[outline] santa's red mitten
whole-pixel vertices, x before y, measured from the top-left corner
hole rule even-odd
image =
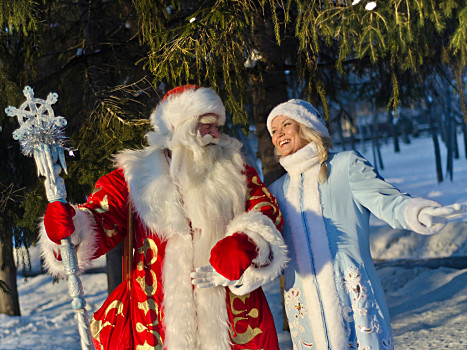
[[[238,280],[243,274],[246,269],[250,266],[257,255],[257,248],[254,242],[250,240],[246,234],[238,232],[221,240],[212,248],[209,262],[219,274],[230,280]]]
[[[47,235],[52,242],[59,244],[61,240],[71,235],[75,231],[75,227],[73,223],[73,217],[76,213],[74,208],[68,203],[65,204],[59,201],[55,201],[48,204],[46,212],[44,218],[44,224]]]

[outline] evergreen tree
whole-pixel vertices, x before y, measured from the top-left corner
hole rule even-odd
[[[348,110],[341,113],[343,96],[349,99],[367,101],[376,107],[392,109],[397,114],[397,106],[423,102],[425,87],[424,80],[433,76],[448,77],[444,83],[455,82],[466,121],[463,77],[466,62],[467,6],[464,0],[410,0],[366,1],[350,0],[276,1],[272,0],[214,1],[134,1],[141,23],[143,38],[150,48],[149,56],[142,61],[152,73],[154,81],[172,86],[184,83],[194,83],[213,86],[224,97],[234,124],[247,122],[244,105],[253,102],[254,118],[259,139],[259,147],[265,180],[271,173],[274,178],[281,173],[271,165],[270,142],[266,136],[264,124],[269,108],[289,97],[284,91],[284,71],[289,70],[300,79],[298,97],[306,98],[322,109],[329,119],[329,106],[341,106],[336,115],[346,116],[350,121]],[[253,69],[249,63],[254,56],[257,62]],[[251,88],[251,99],[247,87]]]
[[[34,183],[33,179],[35,171],[29,166],[30,162],[20,156],[19,144],[13,141],[11,134],[17,126],[14,120],[1,113],[0,118],[1,131],[0,138],[0,266],[0,313],[11,315],[20,315],[20,309],[17,291],[16,278],[16,270],[13,245],[30,244],[34,239],[34,231],[29,227],[20,227],[18,223],[23,219],[25,198],[34,194],[30,190]],[[10,104],[18,103],[21,99],[21,91],[15,83],[15,79],[20,79],[23,74],[23,67],[31,58],[31,50],[26,44],[31,42],[31,37],[26,34],[36,29],[38,24],[35,14],[35,9],[32,1],[14,2],[1,1],[0,22],[1,27],[0,34],[1,41],[0,50],[0,87],[2,92],[0,96],[0,105],[6,107]],[[29,191],[25,191],[28,186]]]
[[[68,158],[68,176],[63,174],[70,202],[81,203],[85,201],[97,178],[113,169],[112,154],[123,148],[140,147],[144,141],[143,136],[149,125],[147,116],[158,100],[158,94],[153,88],[141,66],[135,66],[135,62],[143,58],[147,50],[140,43],[137,36],[138,30],[134,8],[131,1],[44,1],[39,3],[27,0],[11,2],[2,0],[2,9],[15,8],[9,17],[2,12],[3,28],[9,28],[0,32],[2,43],[0,55],[1,69],[0,82],[2,89],[0,100],[4,108],[10,105],[19,106],[25,99],[21,92],[25,85],[30,85],[34,90],[36,97],[45,98],[50,91],[59,94],[58,102],[53,106],[56,115],[64,116],[68,122],[66,133],[70,138],[68,145],[75,150],[77,156]],[[0,300],[16,293],[16,277],[11,244],[28,246],[37,242],[37,219],[44,214],[47,203],[41,179],[36,178],[34,161],[21,155],[18,143],[12,139],[11,132],[18,127],[16,120],[1,113],[0,120],[2,127],[0,161],[2,203],[9,203],[1,207],[0,240],[3,254],[0,255],[2,265],[1,286],[12,294],[0,293]],[[0,303],[0,313],[19,314],[19,307],[12,311],[7,305],[15,305],[10,299]],[[10,279],[5,277],[4,271],[9,272]]]

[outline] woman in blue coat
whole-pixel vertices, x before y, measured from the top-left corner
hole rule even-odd
[[[323,119],[312,105],[305,101],[294,99],[279,105],[273,109],[268,117],[267,126],[281,163],[287,173],[270,186],[271,191],[277,199],[286,223],[283,234],[289,248],[291,261],[285,272],[285,305],[292,338],[295,349],[341,350],[348,349],[369,350],[394,348],[388,311],[382,287],[377,276],[369,249],[369,222],[370,212],[393,227],[408,229],[427,235],[439,232],[446,224],[445,216],[457,211],[451,206],[443,207],[437,202],[422,198],[413,198],[409,195],[401,192],[383,179],[365,158],[355,151],[333,153],[327,152],[331,145],[328,130]]]

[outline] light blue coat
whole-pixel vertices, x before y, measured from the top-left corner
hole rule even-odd
[[[370,211],[377,217],[385,221],[394,228],[414,229],[406,217],[412,217],[416,222],[420,208],[437,202],[411,197],[401,192],[382,178],[366,159],[354,150],[330,154],[327,163],[329,176],[326,182],[318,185],[317,176],[320,167],[315,156],[316,150],[308,146],[286,158],[296,157],[290,162],[281,162],[288,172],[269,187],[277,199],[286,224],[282,233],[289,248],[291,261],[285,272],[285,305],[294,346],[296,350],[307,349],[357,349],[362,350],[393,349],[393,344],[389,316],[382,287],[377,276],[369,249],[369,223]]]

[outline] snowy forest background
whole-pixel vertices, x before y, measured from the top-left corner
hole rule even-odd
[[[360,149],[382,174],[405,192],[437,199],[446,204],[466,201],[467,125],[466,92],[467,32],[467,4],[464,0],[310,1],[286,0],[211,0],[195,1],[173,0],[142,1],[132,0],[16,0],[0,0],[0,107],[18,106],[24,101],[23,88],[29,84],[37,97],[45,98],[49,92],[56,92],[60,98],[54,106],[55,114],[67,118],[68,146],[75,151],[75,157],[67,157],[68,175],[64,177],[70,202],[83,202],[98,178],[112,169],[112,155],[124,148],[141,148],[145,144],[144,135],[149,127],[148,115],[167,90],[179,84],[193,83],[214,88],[224,98],[230,121],[224,131],[242,139],[249,162],[257,167],[267,185],[284,172],[273,158],[273,148],[265,126],[266,116],[275,105],[293,97],[304,98],[313,103],[326,117],[337,149]],[[42,275],[23,280],[36,264],[37,220],[45,211],[47,204],[42,179],[37,178],[34,161],[22,155],[11,133],[19,127],[17,121],[1,112],[0,121],[0,349],[7,349],[26,332],[34,333],[34,313],[42,314],[52,333],[58,323],[73,324],[72,316],[66,309],[41,307],[40,295],[54,294],[56,302],[66,304],[57,285],[50,286],[50,277]],[[443,344],[443,334],[451,334],[448,344],[465,345],[465,335],[457,326],[463,318],[447,318],[442,300],[449,299],[449,310],[456,314],[466,302],[465,289],[459,287],[465,279],[465,224],[454,222],[446,240],[413,238],[411,233],[384,229],[374,221],[373,256],[380,260],[411,259],[408,269],[393,265],[379,269],[390,303],[398,305],[396,322],[400,322],[412,309],[427,308],[417,321],[410,317],[395,327],[408,337],[413,329],[418,340]],[[119,281],[120,252],[116,251],[101,260],[101,266],[108,266],[109,285],[103,282],[105,274],[83,275],[96,288],[95,306]],[[433,299],[410,299],[424,289]],[[60,314],[63,319],[47,320],[47,312]],[[23,349],[41,349],[38,341],[33,341]],[[436,318],[442,326],[438,336],[432,324]],[[270,295],[277,299],[277,290],[271,286]],[[420,258],[437,258],[428,262],[414,261]],[[444,267],[428,270],[427,265]],[[78,341],[72,333],[71,343]]]
[[[439,234],[427,237],[405,230],[395,230],[372,216],[371,221],[371,251],[376,263],[378,274],[384,288],[389,308],[396,349],[406,350],[451,349],[458,350],[467,348],[467,237],[467,221],[465,216],[452,220]],[[78,328],[65,279],[54,284],[52,277],[41,272],[38,248],[32,248],[32,270],[27,278],[20,271],[17,277],[22,316],[0,315],[0,350],[7,350],[81,350]],[[404,192],[436,200],[444,204],[459,203],[467,204],[467,162],[463,157],[454,160],[453,181],[448,180],[438,184],[432,154],[433,145],[429,134],[421,133],[418,137],[408,136],[409,143],[401,143],[401,153],[395,153],[393,141],[387,140],[381,143],[381,157],[385,167],[379,171],[385,178]],[[105,259],[98,259],[89,273],[81,276],[88,310],[90,314],[99,308],[107,296],[107,277],[105,273]],[[282,310],[279,281],[275,280],[264,288],[275,319],[281,350],[292,350],[289,332],[283,330]],[[372,158],[371,141],[356,146],[368,159]],[[446,148],[442,147],[441,158],[446,161]],[[255,148],[255,140],[253,136],[247,140]],[[457,134],[460,142],[463,135]]]

